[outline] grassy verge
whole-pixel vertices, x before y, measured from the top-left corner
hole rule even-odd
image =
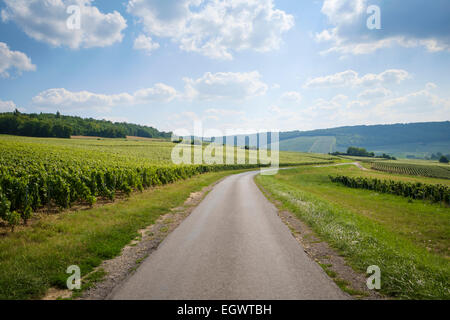
[[[66,289],[66,280],[69,275],[65,273],[68,266],[77,264],[81,269],[82,276],[88,274],[104,260],[112,258],[120,253],[121,249],[138,235],[137,231],[153,223],[162,215],[168,212],[172,208],[182,205],[192,192],[196,192],[226,176],[237,172],[217,172],[200,175],[187,180],[133,194],[126,200],[88,210],[73,212],[68,212],[43,218],[28,228],[0,237],[0,299],[40,299],[50,287]]]
[[[329,182],[328,175],[332,172],[346,173],[360,169],[348,167],[320,168],[305,167],[293,170],[281,171],[277,176],[257,176],[256,181],[272,194],[273,198],[280,201],[284,208],[292,212],[309,225],[324,240],[341,253],[355,270],[365,273],[368,266],[375,265],[380,267],[382,275],[381,293],[403,299],[450,299],[450,272],[448,250],[450,243],[450,210],[446,207],[421,201],[408,202],[406,198],[390,195],[382,195],[366,190],[350,189]]]

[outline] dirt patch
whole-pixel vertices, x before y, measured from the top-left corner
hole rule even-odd
[[[41,300],[50,300],[67,299],[71,297],[72,295],[72,291],[68,290],[57,289],[55,288],[50,288],[47,293],[45,297]]]
[[[302,246],[307,254],[322,267],[325,271],[338,285],[355,298],[368,300],[383,299],[387,299],[377,292],[367,288],[365,275],[354,270],[346,263],[345,259],[341,256],[332,248],[327,243],[323,241],[315,234],[313,230],[292,213],[285,210],[278,210],[278,214],[281,219],[289,228],[293,236]],[[283,205],[281,203],[271,197],[269,192],[259,185],[258,186],[264,194],[279,208]]]
[[[173,209],[168,213],[162,216],[153,224],[145,228],[138,231],[139,236],[133,240],[130,244],[124,247],[120,255],[110,260],[107,260],[90,273],[103,269],[106,273],[105,277],[99,282],[87,290],[77,299],[86,300],[105,300],[115,287],[129,277],[150,254],[155,250],[168,234],[178,227],[181,223],[195,208],[212,188],[223,179],[209,186],[204,188],[199,192],[192,193],[182,206]],[[43,300],[54,300],[60,298],[71,298],[71,291],[67,296],[67,290],[50,289]]]

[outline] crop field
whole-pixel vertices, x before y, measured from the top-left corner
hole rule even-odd
[[[434,165],[424,164],[402,163],[398,163],[383,161],[377,162],[372,162],[371,168],[375,170],[398,174],[429,177],[435,178],[450,179],[450,165]]]
[[[421,187],[446,190],[448,198],[449,180],[426,177],[397,175],[379,171],[364,171],[354,166],[317,167],[309,166],[280,171],[276,176],[258,176],[255,181],[266,189],[278,203],[280,209],[288,210],[309,225],[320,239],[328,243],[345,257],[348,264],[361,273],[365,273],[368,266],[373,265],[380,267],[382,278],[381,292],[389,296],[402,299],[450,299],[450,269],[449,265],[450,247],[450,210],[448,205],[438,199],[421,195],[405,197],[404,191],[409,191],[408,187]],[[329,177],[345,177],[345,184],[332,182]],[[385,185],[381,181],[392,181]]]
[[[371,190],[383,193],[398,195],[412,199],[425,200],[429,200],[433,202],[441,202],[450,206],[450,189],[447,185],[433,184],[425,184],[420,182],[414,183],[407,183],[399,181],[374,179],[358,177],[356,178],[343,175],[338,176],[330,176],[330,180],[332,181],[351,188],[355,188]]]
[[[171,154],[175,144],[170,142],[158,140],[108,139],[48,139],[0,136],[0,218],[13,228],[22,222],[26,223],[35,211],[44,207],[68,208],[77,203],[92,205],[101,197],[113,200],[118,192],[128,195],[134,190],[140,190],[177,181],[208,172],[251,168],[259,166],[258,164],[249,164],[249,152],[242,150],[246,155],[247,164],[189,165],[172,165]],[[331,157],[325,156],[300,154],[292,152],[282,152],[280,161],[282,165],[293,164],[324,163],[330,162]],[[182,146],[183,151],[191,152],[191,145]],[[228,150],[237,153],[234,148]]]

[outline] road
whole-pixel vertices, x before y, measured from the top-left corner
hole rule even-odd
[[[137,271],[111,293],[108,299],[175,299],[199,300],[206,299],[245,299],[249,300],[264,299],[349,299],[348,295],[342,292],[317,264],[309,257],[278,216],[276,207],[268,201],[255,184],[253,179],[257,172],[248,172],[229,177],[217,184],[194,211],[161,244],[141,265]]]

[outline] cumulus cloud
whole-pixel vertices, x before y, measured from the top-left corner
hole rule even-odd
[[[113,107],[122,106],[126,106],[150,103],[166,103],[171,101],[177,96],[177,92],[174,88],[160,83],[151,88],[143,89],[134,92],[133,94],[127,93],[114,94],[110,95],[93,93],[88,91],[83,91],[75,92],[69,91],[63,88],[56,88],[47,90],[40,93],[32,99],[33,105],[43,110],[53,110],[57,109],[61,111],[68,110],[84,110],[93,109],[100,112],[109,112]]]
[[[66,46],[74,49],[96,47],[105,47],[122,40],[123,36],[122,32],[127,26],[126,21],[117,11],[105,14],[99,11],[98,8],[92,5],[93,0],[4,0],[6,7],[2,10],[1,15],[3,22],[7,22],[11,21],[15,23],[30,37],[38,41],[44,42],[54,46]],[[67,20],[72,15],[67,13],[67,8],[72,5],[77,5],[80,9],[80,29],[69,29],[67,25]]]
[[[135,39],[133,48],[136,50],[142,50],[149,54],[160,47],[159,43],[153,41],[151,37],[146,36],[142,34]]]
[[[24,71],[36,71],[36,66],[32,64],[31,59],[25,54],[19,51],[14,51],[10,50],[10,49],[6,43],[0,42],[0,77],[9,78],[10,74],[8,70],[12,69],[19,75]]]
[[[12,101],[4,101],[0,99],[0,112],[10,112],[15,110],[16,108],[16,106],[14,102]]]
[[[450,98],[444,98],[432,92],[431,93],[429,87],[421,90],[416,91],[403,95],[387,99],[376,104],[371,113],[374,119],[386,119],[386,122],[391,122],[440,121],[449,120],[450,108]]]
[[[341,108],[348,99],[348,97],[342,94],[341,94],[334,96],[331,100],[327,100],[322,98],[316,100],[314,104],[312,109],[325,110],[329,111],[334,110]]]
[[[208,100],[222,99],[241,100],[255,96],[264,95],[268,89],[268,85],[261,81],[261,75],[256,71],[244,73],[234,72],[205,73],[201,78],[196,79],[184,78],[185,84],[186,96],[191,99]]]
[[[211,58],[222,59],[232,59],[233,51],[252,50],[263,52],[278,49],[282,41],[282,34],[294,27],[294,17],[281,10],[276,9],[272,0],[229,0],[225,1],[213,0],[129,0],[127,10],[130,14],[134,15],[143,26],[146,33],[152,36],[171,38],[181,49],[190,52],[197,52]]]
[[[390,69],[378,74],[374,74],[370,73],[360,77],[357,71],[352,70],[348,70],[334,74],[310,79],[304,84],[304,88],[321,88],[332,87],[355,86],[371,86],[388,84],[393,83],[399,83],[410,77],[409,73],[407,71],[399,69]]]
[[[389,96],[393,93],[391,91],[385,88],[381,87],[380,88],[370,89],[364,91],[358,95],[358,98],[364,100],[370,100],[384,98]]]
[[[281,99],[286,102],[300,103],[302,99],[302,97],[300,93],[295,91],[289,91],[291,92],[286,92],[282,94]]]
[[[449,100],[441,98],[437,95],[432,93],[427,89],[417,91],[402,96],[388,99],[376,105],[378,109],[390,109],[388,110],[396,109],[397,111],[406,112],[423,113],[432,112],[434,108],[450,107]]]
[[[322,53],[336,52],[343,55],[352,54],[366,54],[374,52],[379,49],[396,45],[408,48],[421,46],[432,52],[450,50],[450,35],[447,30],[450,30],[450,21],[448,17],[450,13],[450,2],[446,1],[398,0],[385,1],[377,0],[324,0],[321,12],[326,15],[331,26],[316,35],[316,40],[332,42],[332,47]],[[379,5],[381,12],[381,30],[368,30],[367,25],[367,20],[370,16],[367,12],[368,5]]]

